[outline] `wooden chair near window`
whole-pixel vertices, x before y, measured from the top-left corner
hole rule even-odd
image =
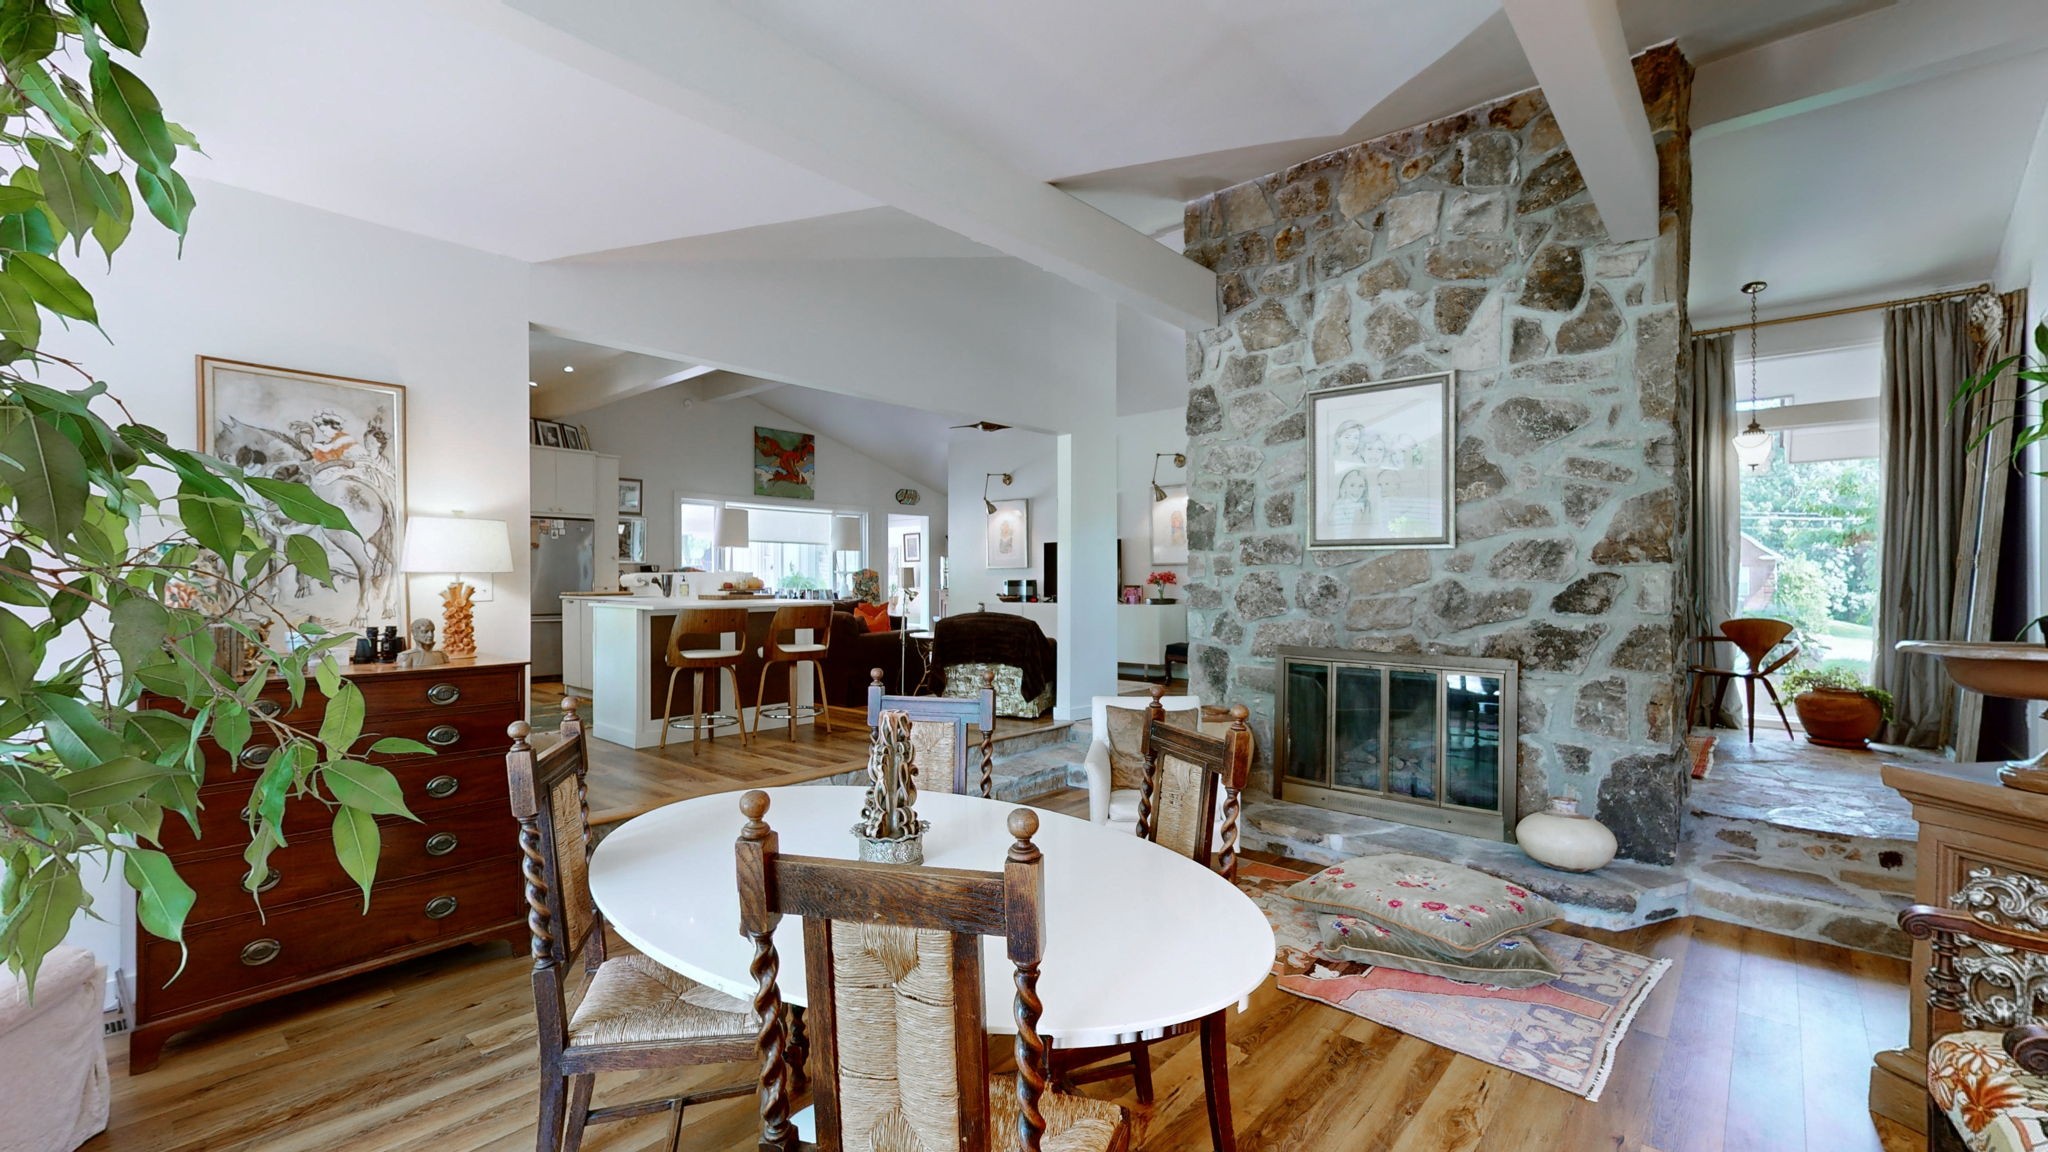
[[[664,658],[671,671],[667,687],[659,746],[665,748],[674,719],[674,696],[678,677],[687,671],[692,677],[690,736],[693,752],[702,733],[714,738],[718,726],[738,725],[743,747],[748,739],[737,669],[743,660],[749,612],[743,608],[696,609],[678,611]],[[716,704],[717,689],[725,680],[730,680],[734,713],[721,713]],[[709,715],[704,712],[704,677],[711,674],[714,705]],[[726,636],[734,637],[728,648]]]
[[[1755,689],[1758,682],[1763,685],[1784,724],[1788,738],[1796,739],[1779,697],[1769,677],[1798,656],[1801,649],[1796,647],[1767,665],[1763,663],[1770,653],[1795,630],[1791,622],[1768,618],[1740,618],[1721,623],[1719,635],[1696,637],[1692,642],[1694,654],[1688,668],[1690,682],[1685,715],[1687,724],[1695,723],[1701,688],[1709,679],[1715,682],[1712,706],[1716,713],[1728,686],[1733,680],[1741,680],[1744,684],[1749,739],[1753,744],[1756,714]],[[1705,663],[1699,653],[1707,646],[1718,643],[1733,643],[1748,664],[1744,669],[1719,668]]]
[[[868,695],[867,724],[878,736],[882,711],[901,711],[909,717],[912,726],[911,741],[918,772],[917,787],[923,791],[978,795],[985,799],[993,799],[993,739],[995,723],[995,673],[984,672],[982,690],[972,698],[886,695],[883,669],[872,669]],[[979,738],[973,745],[978,763],[978,778],[970,778],[970,728],[978,730]]]
[[[538,1152],[577,1152],[587,1125],[670,1111],[669,1149],[676,1149],[686,1105],[747,1095],[756,1089],[751,1080],[724,1087],[594,1109],[590,1106],[595,1077],[600,1072],[664,1069],[752,1060],[759,1027],[748,1005],[676,974],[643,955],[607,957],[604,924],[588,887],[587,750],[576,698],[565,697],[560,740],[537,753],[525,721],[509,726],[513,744],[506,758],[512,813],[517,818],[533,960],[532,976],[542,1077],[537,1138]],[[589,980],[573,1011],[568,1006],[567,976],[579,955]]]
[[[1927,1130],[1929,1152],[2000,1152],[2048,1146],[2048,1092],[2041,1077],[2048,1076],[2048,1024],[2035,1015],[2048,995],[2037,975],[2048,960],[2048,935],[1990,923],[1960,911],[1917,904],[1900,913],[1899,923],[1908,936],[1931,943],[1926,985],[1928,1089]]]
[[[1002,873],[877,864],[779,854],[777,836],[764,819],[771,802],[765,792],[751,791],[740,800],[745,823],[737,845],[742,932],[753,942],[761,1070],[759,1098],[761,1152],[814,1152],[818,1149],[924,1149],[966,1152],[1040,1152],[1050,1138],[1064,1152],[1124,1152],[1130,1139],[1125,1112],[1109,1102],[1047,1090],[1046,1040],[1035,1030],[1042,1011],[1037,986],[1044,941],[1042,854],[1032,842],[1039,818],[1023,808],[1009,816],[1010,846]],[[785,914],[803,917],[810,1083],[818,1143],[801,1142],[789,1115],[798,1065],[783,1026],[775,932]],[[983,1019],[982,936],[1005,937],[1015,970],[1016,1074],[990,1075]]]
[[[1235,883],[1241,838],[1241,797],[1248,780],[1253,754],[1253,735],[1247,724],[1248,710],[1241,704],[1229,708],[1230,726],[1221,737],[1169,725],[1156,689],[1146,730],[1146,767],[1139,805],[1137,835],[1208,867]],[[1055,1050],[1053,1065],[1062,1086],[1131,1076],[1139,1103],[1148,1105],[1153,1099],[1149,1045],[1159,1040],[1199,1030],[1206,1098],[1215,1152],[1235,1152],[1236,1144],[1229,1092],[1226,1014],[1221,1010],[1204,1018],[1167,1027],[1158,1034],[1124,1045]]]

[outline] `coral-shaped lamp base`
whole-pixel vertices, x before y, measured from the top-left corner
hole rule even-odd
[[[443,592],[444,621],[442,650],[452,659],[473,658],[476,654],[474,635],[472,599],[476,588],[459,580]]]

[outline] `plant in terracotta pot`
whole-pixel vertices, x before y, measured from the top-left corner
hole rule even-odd
[[[1863,750],[1891,716],[1892,694],[1867,684],[1845,667],[1797,670],[1785,678],[1784,685],[1810,742],[1828,747]]]

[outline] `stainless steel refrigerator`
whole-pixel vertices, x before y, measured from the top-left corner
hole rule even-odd
[[[531,667],[534,678],[558,678],[563,671],[562,629],[564,593],[593,591],[595,524],[589,519],[536,517],[532,521],[531,605],[532,615]]]

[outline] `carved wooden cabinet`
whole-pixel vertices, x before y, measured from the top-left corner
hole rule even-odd
[[[242,886],[249,835],[243,811],[269,749],[261,726],[235,766],[211,739],[203,741],[208,767],[196,840],[184,821],[173,816],[163,824],[162,845],[198,896],[184,928],[189,955],[179,975],[180,949],[137,928],[134,1026],[129,1037],[130,1073],[153,1068],[168,1037],[228,1011],[457,944],[503,937],[523,946],[526,936],[516,824],[509,815],[505,763],[508,725],[525,717],[526,668],[524,663],[467,659],[432,668],[352,667],[346,674],[364,692],[366,735],[408,737],[436,747],[437,754],[375,758],[398,776],[417,822],[381,817],[381,856],[369,906],[333,856],[327,809],[313,801],[294,801],[286,819],[287,846],[272,853],[259,908]],[[303,731],[317,731],[325,700],[312,687],[287,721]],[[259,707],[289,708],[289,696],[281,683],[264,689]]]
[[[1993,924],[2048,932],[2048,796],[2004,787],[1997,779],[1998,764],[1926,763],[1883,765],[1882,780],[1910,801],[1919,824],[1915,902],[1961,910]],[[2040,1000],[2048,995],[2048,960],[1990,946],[1967,948],[1957,970],[1970,984],[1974,1003],[1966,1010],[1965,1027],[2000,1030],[2036,1014]],[[1911,1032],[1908,1047],[1878,1052],[1871,1071],[1870,1110],[1919,1132],[1925,1128],[1926,975],[1930,945],[1920,941],[1914,945],[1911,981]]]

